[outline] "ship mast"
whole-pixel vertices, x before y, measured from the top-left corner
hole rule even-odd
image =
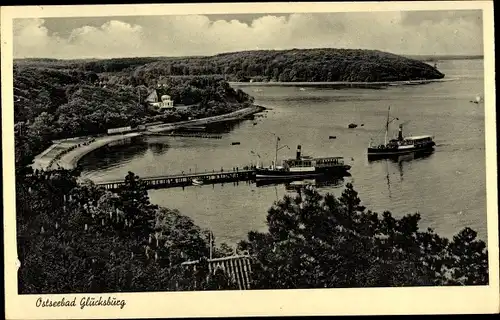
[[[279,141],[280,140],[279,137],[276,137],[276,143],[275,154],[274,169],[276,169],[277,163],[277,162],[278,156],[277,158],[278,153]]]
[[[276,141],[275,154],[274,166],[273,167],[275,170],[277,166],[278,156],[278,151],[284,148],[288,148],[289,149],[288,145],[284,145],[280,147],[279,148],[279,143],[280,139],[277,135],[276,137]]]
[[[387,145],[388,134],[389,122],[390,111],[390,107],[389,105],[388,110],[386,124],[385,136],[384,145]]]
[[[400,120],[397,117],[390,119],[390,105],[388,108],[388,112],[387,116],[385,132],[385,138],[384,142],[386,146],[387,145],[388,139],[388,135],[389,125],[392,121],[396,120]]]

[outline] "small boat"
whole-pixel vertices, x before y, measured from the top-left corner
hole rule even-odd
[[[329,139],[336,139],[336,136],[331,136],[333,135],[329,136]]]
[[[294,191],[310,186],[316,186],[316,180],[314,179],[305,179],[303,180],[296,180],[285,184],[285,189],[288,190],[294,190]]]
[[[471,100],[470,102],[477,104],[479,104],[482,100],[481,96],[479,95],[477,95],[475,99],[476,100]]]
[[[301,155],[301,145],[297,146],[296,158],[284,159],[280,167],[277,163],[277,154],[279,150],[287,146],[279,147],[279,138],[277,138],[276,145],[276,152],[275,159],[270,167],[266,168],[259,166],[255,169],[256,179],[280,180],[313,177],[324,175],[344,177],[349,175],[350,165],[344,164],[344,158],[340,156],[334,157],[313,158],[313,157]]]
[[[348,125],[348,128],[356,128],[357,126],[357,124],[351,123]]]
[[[315,184],[315,180],[313,179],[306,179],[302,180],[298,180],[290,182],[289,185],[294,186],[298,186],[311,185]]]
[[[298,89],[301,91],[306,91],[306,89],[302,87]]]
[[[423,152],[429,152],[434,150],[435,143],[433,140],[433,136],[429,135],[411,136],[403,137],[403,124],[399,124],[399,130],[398,135],[395,139],[388,140],[388,132],[390,123],[395,120],[400,120],[397,118],[390,119],[390,106],[388,112],[385,129],[385,139],[383,144],[375,145],[374,146],[371,140],[368,147],[367,154],[369,159],[380,158],[388,158],[392,156],[397,156],[407,154]]]
[[[232,145],[240,145],[240,142],[232,142]]]
[[[203,184],[203,180],[196,178],[194,179],[192,179],[192,184],[195,185],[201,185]]]

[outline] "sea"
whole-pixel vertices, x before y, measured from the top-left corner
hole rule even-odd
[[[396,217],[418,212],[421,216],[420,228],[432,228],[440,235],[450,238],[466,227],[474,228],[481,240],[487,241],[485,145],[485,115],[484,102],[477,104],[470,102],[479,96],[487,100],[495,97],[484,95],[484,60],[449,60],[438,63],[438,69],[446,75],[443,80],[419,85],[397,85],[380,88],[269,86],[244,86],[240,88],[255,97],[255,102],[269,109],[252,119],[210,129],[223,137],[219,139],[156,136],[137,139],[95,151],[85,156],[80,162],[84,170],[83,176],[97,182],[122,178],[130,171],[140,176],[162,175],[193,172],[229,170],[259,163],[270,165],[275,156],[275,138],[280,137],[279,159],[294,157],[297,145],[301,145],[303,154],[315,157],[342,156],[351,167],[351,176],[338,181],[310,181],[322,193],[331,193],[339,197],[347,183],[352,183],[365,207],[377,213],[389,211]],[[248,182],[233,183],[150,190],[149,195],[152,202],[161,206],[179,210],[181,214],[191,217],[196,225],[212,230],[217,241],[232,245],[246,238],[250,230],[265,232],[268,208],[286,195],[295,196],[296,190],[290,185],[282,184],[258,185]],[[435,136],[436,148],[432,154],[418,158],[408,156],[390,160],[368,161],[366,151],[370,140],[383,141],[385,123],[389,106],[391,118],[399,118],[391,124],[389,137],[397,136],[397,124],[404,123],[404,135],[431,135]],[[358,124],[356,129],[347,128],[350,123]]]

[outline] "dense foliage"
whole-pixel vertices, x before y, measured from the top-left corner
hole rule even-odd
[[[255,289],[293,289],[335,287],[418,286],[443,285],[488,285],[488,256],[485,243],[477,238],[476,232],[467,228],[458,233],[451,241],[436,234],[430,229],[421,232],[418,227],[419,214],[408,215],[398,220],[388,212],[384,212],[382,216],[367,210],[361,205],[357,193],[349,183],[341,196],[337,198],[329,194],[323,196],[313,189],[305,189],[301,194],[294,198],[286,196],[269,210],[267,220],[269,231],[265,233],[249,232],[248,241],[243,241],[239,244],[241,249],[247,250],[255,256],[253,279]]]
[[[122,82],[137,84],[151,84],[150,78],[156,79],[167,76],[222,75],[225,79],[235,81],[247,81],[251,79],[258,81],[277,81],[281,82],[314,81],[325,82],[338,81],[361,82],[434,79],[444,78],[444,74],[428,64],[418,60],[376,50],[336,49],[323,48],[319,49],[266,50],[235,52],[206,57],[160,58],[128,58],[101,60],[82,62],[78,61],[70,64],[72,68],[103,74],[109,73],[119,75]]]
[[[160,77],[181,76],[222,75],[226,80],[237,81],[248,81],[252,79],[258,81],[268,81],[291,82],[303,81],[308,82],[314,81],[321,82],[344,81],[352,82],[399,81],[431,79],[439,79],[445,76],[435,68],[420,60],[429,60],[429,57],[406,57],[376,50],[322,48],[318,49],[265,50],[234,52],[205,57],[177,57],[173,58],[165,57],[124,58],[88,61],[60,62],[52,61],[44,64],[52,63],[60,68],[65,67],[101,74],[106,81],[150,85]]]
[[[21,263],[19,274],[19,293],[56,293],[137,291],[204,290],[218,288],[231,289],[235,285],[224,277],[210,278],[207,268],[199,267],[195,273],[181,266],[182,262],[189,260],[206,260],[209,250],[209,239],[208,232],[199,228],[188,218],[173,210],[158,207],[150,203],[147,193],[138,177],[131,173],[125,178],[126,185],[115,194],[98,188],[90,182],[77,183],[74,173],[61,170],[37,173],[29,177],[19,177],[17,185],[17,214],[18,256]],[[220,256],[222,252],[215,250],[215,256]]]
[[[176,104],[195,104],[192,108],[182,111],[164,113],[147,105],[146,98],[152,89],[142,85],[134,86],[129,84],[109,83],[104,85],[95,72],[72,69],[58,69],[28,66],[17,66],[14,70],[15,120],[16,140],[16,164],[21,165],[29,164],[35,155],[41,152],[50,145],[52,140],[79,136],[105,133],[108,128],[127,126],[135,127],[139,124],[152,121],[172,122],[226,113],[248,106],[252,103],[251,97],[239,90],[234,90],[221,77],[191,77],[171,79],[165,79],[164,85],[157,89],[159,95],[167,94],[172,96]]]
[[[153,62],[135,69],[134,77],[141,80],[141,73],[154,74],[158,76],[181,75],[197,75],[220,74],[231,80],[246,81],[252,79],[260,81],[298,82],[303,81],[330,82],[335,81],[362,82],[385,81],[431,79],[438,79],[445,76],[428,64],[419,61],[388,53],[371,50],[332,49],[295,49],[282,51],[247,51],[216,55],[212,57],[188,58]]]
[[[210,274],[208,270],[209,232],[196,226],[193,221],[174,210],[158,207],[151,204],[142,181],[131,172],[125,179],[125,186],[115,193],[98,188],[90,181],[77,182],[77,172],[58,170],[17,178],[17,214],[18,254],[21,265],[19,273],[19,293],[43,293],[202,290],[221,290],[238,288],[225,273]],[[488,283],[487,249],[484,242],[477,239],[474,231],[467,228],[458,233],[451,241],[438,235],[431,230],[420,231],[418,227],[419,215],[409,215],[397,220],[387,211],[380,217],[364,208],[351,184],[347,186],[340,199],[330,195],[323,196],[313,189],[306,189],[296,198],[286,196],[271,207],[267,217],[269,231],[265,233],[250,232],[247,240],[240,242],[238,252],[247,251],[253,256],[252,288],[260,289],[390,286],[479,285]],[[234,252],[225,244],[215,248],[214,257],[228,256]],[[200,260],[196,272],[180,264],[189,260]]]

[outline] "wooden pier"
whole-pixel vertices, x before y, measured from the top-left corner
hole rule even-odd
[[[179,187],[193,185],[193,180],[201,181],[204,184],[209,184],[244,181],[252,181],[255,177],[255,171],[253,170],[215,171],[210,172],[194,173],[187,173],[172,175],[149,177],[139,177],[145,184],[147,189],[153,189]],[[118,180],[114,180],[99,182],[95,184],[103,187],[108,190],[117,190],[125,184],[125,179]]]

